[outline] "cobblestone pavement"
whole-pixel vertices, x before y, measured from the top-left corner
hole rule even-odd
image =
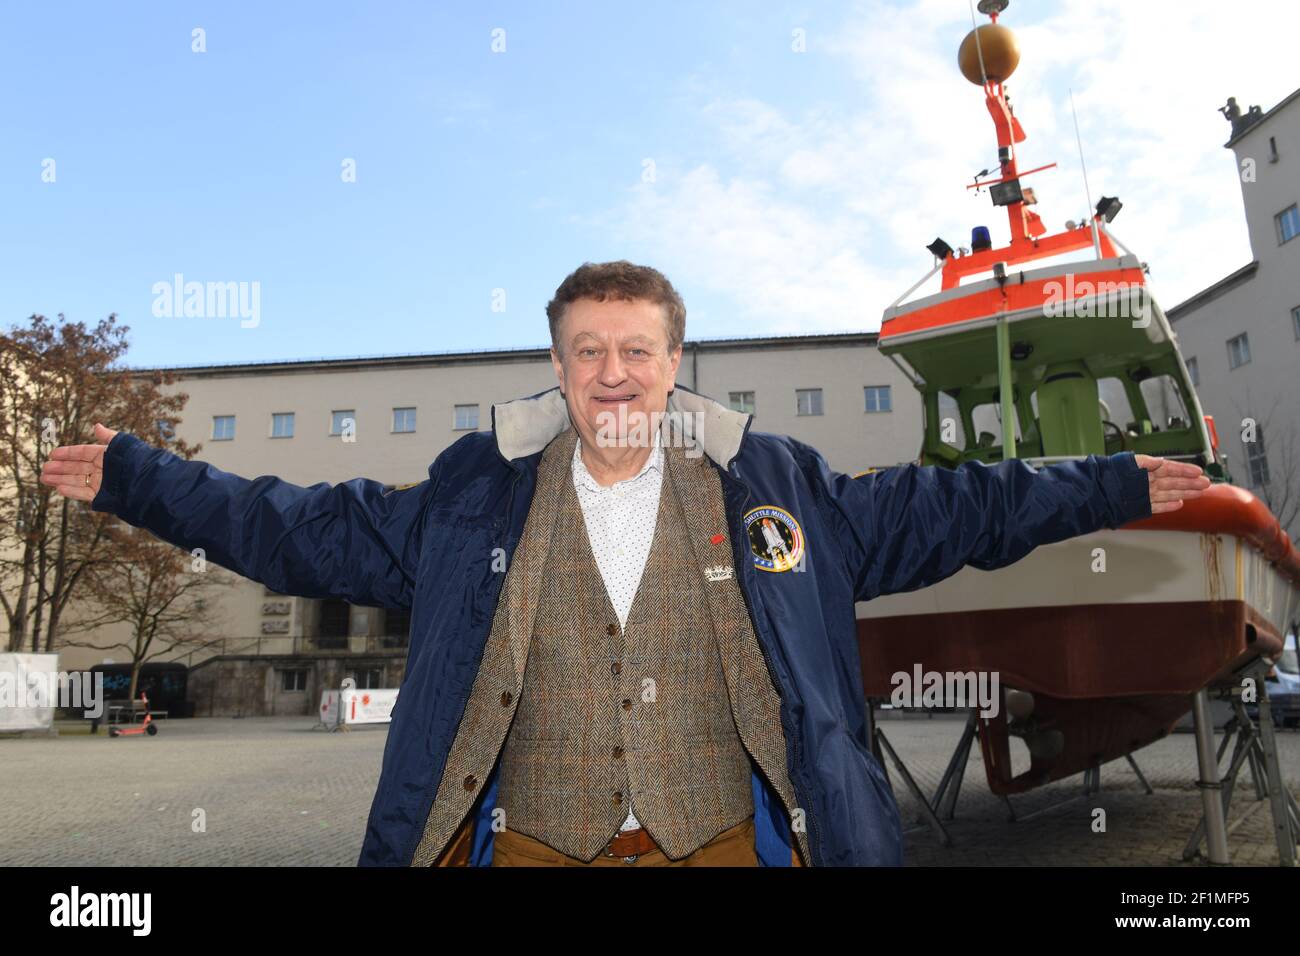
[[[313,730],[313,718],[161,720],[158,736],[113,739],[81,732],[0,740],[0,865],[355,865],[387,735],[386,727],[361,727],[344,734]],[[1008,822],[1006,808],[987,788],[978,747],[973,748],[955,819],[948,824],[954,845],[944,849],[926,828],[911,830],[906,838],[908,865],[1182,865],[1181,849],[1200,816],[1192,735],[1179,733],[1139,752],[1136,759],[1156,792],[1147,796],[1124,760],[1103,767],[1101,792],[1084,800],[1060,804],[1082,791],[1081,776],[1012,799],[1019,816],[1056,804],[1055,808],[1015,823]],[[925,792],[933,793],[962,728],[960,720],[938,715],[932,719],[884,720],[880,725]],[[1253,789],[1244,773],[1228,824],[1248,813],[1228,839],[1235,864],[1272,866],[1277,860],[1268,803],[1253,801]],[[1300,791],[1300,733],[1279,733],[1282,769],[1293,792]],[[906,826],[916,821],[916,806],[892,774]],[[1106,809],[1108,830],[1101,835],[1091,830],[1093,807]],[[206,832],[195,832],[196,809],[204,812]]]

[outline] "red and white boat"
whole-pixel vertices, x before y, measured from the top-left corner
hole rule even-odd
[[[969,568],[929,588],[860,604],[857,614],[867,696],[889,700],[896,675],[913,671],[997,673],[1008,693],[996,716],[974,718],[991,789],[1004,797],[1101,766],[1168,734],[1178,720],[1194,708],[1203,784],[1220,784],[1206,700],[1214,692],[1242,694],[1282,652],[1285,636],[1300,616],[1300,553],[1260,498],[1232,483],[1217,448],[1214,422],[1204,415],[1165,315],[1151,294],[1145,267],[1108,229],[1121,204],[1103,196],[1090,220],[1049,235],[1023,178],[1049,166],[1020,172],[1014,150],[1026,137],[1003,87],[1020,58],[1015,36],[997,20],[1007,0],[983,0],[978,7],[991,21],[968,34],[958,58],[965,76],[981,87],[997,133],[1000,168],[972,183],[1007,212],[1010,242],[994,247],[988,229],[976,226],[969,249],[955,250],[940,238],[931,245],[935,268],[884,313],[878,347],[898,364],[922,395],[925,417],[921,463],[944,466],[1019,458],[1035,466],[1087,455],[1130,451],[1197,463],[1215,482],[1206,495],[1175,512],[1042,548],[1012,567],[990,572]],[[1285,819],[1292,836],[1278,839],[1283,862],[1292,862],[1300,815],[1281,784],[1269,725],[1240,747],[1260,756],[1268,774],[1275,819]],[[1210,859],[1226,863],[1218,790],[1205,790]],[[1028,767],[1014,769],[1010,742],[1018,737],[1027,743]],[[940,291],[913,298],[937,273]]]

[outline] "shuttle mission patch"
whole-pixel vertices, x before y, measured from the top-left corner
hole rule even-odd
[[[783,509],[773,506],[761,506],[745,513],[744,522],[755,564],[759,569],[771,572],[783,572],[792,570],[803,560],[805,541],[801,527],[792,515]]]

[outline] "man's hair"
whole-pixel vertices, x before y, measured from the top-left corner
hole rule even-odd
[[[614,299],[627,301],[646,300],[664,307],[669,354],[684,342],[686,309],[683,300],[666,276],[651,267],[637,265],[624,260],[603,263],[585,262],[562,282],[546,308],[553,346],[560,352],[558,337],[559,326],[570,304],[580,299],[592,299],[599,302]]]

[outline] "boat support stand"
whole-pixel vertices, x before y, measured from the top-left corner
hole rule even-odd
[[[1218,865],[1230,864],[1226,838],[1254,811],[1249,811],[1228,827],[1226,822],[1238,775],[1244,765],[1249,767],[1257,801],[1269,800],[1280,865],[1296,866],[1296,845],[1300,840],[1300,808],[1281,778],[1276,737],[1265,682],[1269,664],[1258,658],[1239,674],[1253,679],[1258,695],[1258,722],[1251,720],[1243,704],[1241,684],[1215,690],[1215,696],[1227,700],[1233,708],[1233,716],[1225,726],[1223,739],[1216,753],[1213,739],[1214,731],[1209,708],[1210,690],[1203,688],[1192,697],[1199,773],[1198,783],[1205,809],[1184,850],[1182,859],[1191,860],[1199,856],[1201,841],[1207,842],[1207,862]],[[1223,777],[1219,778],[1219,764],[1230,743],[1234,743],[1232,758]]]

